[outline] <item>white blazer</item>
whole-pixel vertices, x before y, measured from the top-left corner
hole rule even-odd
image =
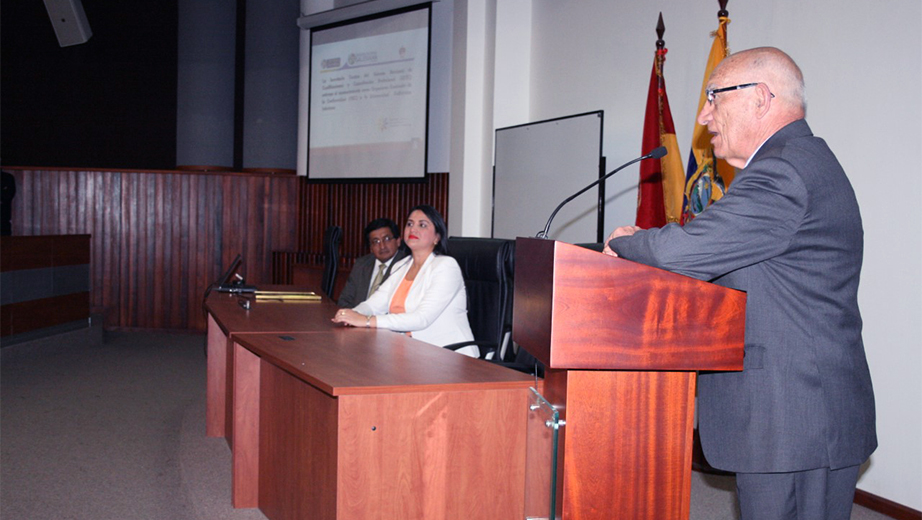
[[[473,335],[468,321],[465,286],[460,268],[453,257],[432,253],[426,260],[416,277],[406,298],[404,313],[389,314],[390,303],[399,285],[404,279],[412,263],[412,256],[405,257],[392,267],[392,273],[369,299],[357,305],[354,310],[362,314],[376,316],[377,327],[402,332],[411,332],[413,338],[439,346],[473,340]],[[476,346],[460,348],[457,352],[474,357],[479,354]]]

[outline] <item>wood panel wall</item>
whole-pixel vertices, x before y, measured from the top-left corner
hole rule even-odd
[[[369,252],[364,242],[363,229],[370,221],[380,217],[391,218],[401,227],[405,221],[409,209],[419,204],[429,204],[436,208],[448,222],[448,173],[427,174],[424,182],[347,184],[311,183],[303,180],[299,188],[298,246],[294,251],[277,251],[273,256],[273,284],[290,284],[294,282],[294,266],[298,264],[319,267],[323,264],[322,240],[324,231],[328,226],[337,225],[343,228],[344,233],[339,266],[345,277],[357,258]],[[337,285],[341,286],[342,282],[337,274]]]
[[[429,204],[436,208],[448,223],[448,173],[427,174],[425,182],[399,183],[334,184],[301,183],[299,192],[301,212],[299,222],[299,251],[316,254],[314,261],[321,261],[323,231],[331,224],[343,227],[344,235],[341,253],[343,267],[349,268],[357,257],[368,253],[362,234],[365,225],[376,218],[383,217],[394,219],[402,228],[409,209],[418,204]]]
[[[448,219],[448,173],[428,174],[424,182],[351,184],[319,184],[289,175],[223,172],[83,170],[4,167],[16,177],[17,192],[13,202],[13,235],[91,234],[91,311],[104,314],[106,329],[204,330],[206,325],[201,303],[204,290],[223,272],[238,252],[243,255],[247,283],[273,283],[273,263],[286,264],[289,252],[299,262],[322,264],[322,238],[325,227],[338,224],[345,230],[340,265],[348,270],[357,257],[367,253],[361,231],[369,220],[387,216],[402,224],[410,207],[422,203],[432,204]]]
[[[7,169],[17,178],[12,221],[13,235],[91,234],[91,309],[104,315],[106,329],[134,329],[205,330],[202,298],[205,290],[227,267],[238,253],[243,255],[245,275],[250,283],[269,283],[271,275],[270,259],[272,250],[292,248],[297,243],[298,179],[292,176],[227,173],[221,174],[160,171],[80,171],[57,169]]]

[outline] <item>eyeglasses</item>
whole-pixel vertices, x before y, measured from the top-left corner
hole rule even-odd
[[[395,240],[395,237],[391,236],[386,236],[382,238],[376,238],[370,241],[371,245],[373,246],[377,246],[382,244],[382,243],[386,244],[391,242],[391,241]]]
[[[721,88],[713,89],[706,89],[705,92],[707,100],[709,104],[713,104],[715,99],[715,95],[719,93],[737,90],[756,86],[761,83],[757,82],[755,83],[750,83]],[[773,93],[769,92],[772,98],[775,97]]]

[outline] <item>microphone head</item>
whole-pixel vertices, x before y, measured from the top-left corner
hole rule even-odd
[[[665,146],[660,146],[649,153],[648,156],[649,158],[658,159],[663,157],[667,155],[668,151]]]

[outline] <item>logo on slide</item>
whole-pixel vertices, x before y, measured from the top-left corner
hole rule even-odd
[[[377,52],[373,51],[368,52],[360,53],[353,53],[349,55],[348,62],[349,66],[354,66],[364,64],[378,62]]]

